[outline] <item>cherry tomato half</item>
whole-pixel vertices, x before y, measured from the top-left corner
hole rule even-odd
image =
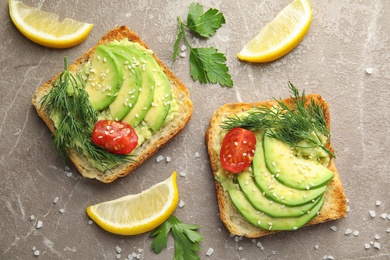
[[[222,142],[220,153],[220,160],[223,168],[233,173],[237,173],[242,171],[249,167],[254,155],[256,143],[256,139],[255,135],[252,131],[241,128],[232,128],[225,136]]]
[[[138,137],[135,131],[132,126],[124,122],[120,122],[111,120],[99,120],[95,125],[92,135],[92,141],[97,145],[102,147],[109,152],[117,154],[128,154],[132,152],[138,143]]]

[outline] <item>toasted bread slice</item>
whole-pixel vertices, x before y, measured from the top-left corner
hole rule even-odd
[[[272,106],[277,105],[275,100],[262,102],[252,103],[239,103],[227,104],[216,110],[210,121],[210,125],[206,133],[206,138],[212,171],[215,178],[220,166],[219,159],[219,151],[216,151],[215,147],[219,147],[222,141],[224,134],[220,134],[224,131],[220,126],[224,120],[229,117],[233,117],[238,114],[249,110],[254,107],[265,106]],[[231,200],[227,191],[223,189],[222,185],[215,179],[214,181],[220,214],[220,218],[230,233],[239,236],[243,236],[251,238],[255,238],[281,231],[270,231],[255,226],[249,223],[237,210]],[[337,169],[332,158],[329,163],[328,168],[334,172],[334,178],[327,185],[327,189],[325,195],[325,202],[319,214],[305,225],[312,225],[341,218],[345,216],[347,211],[346,202],[346,198]],[[325,114],[325,118],[328,128],[330,127],[329,108],[327,103],[323,100],[321,96],[316,94],[306,95],[306,100],[312,100],[324,105]],[[282,100],[285,104],[291,104],[292,98]],[[328,149],[333,150],[329,143]]]
[[[94,167],[88,162],[86,157],[70,150],[70,158],[83,176],[87,178],[93,178],[106,183],[110,183],[119,177],[123,177],[127,175],[155,153],[184,128],[191,118],[193,107],[189,92],[185,85],[159,60],[157,56],[153,53],[154,58],[169,78],[171,85],[172,93],[177,101],[180,110],[176,117],[153,134],[151,139],[149,139],[133,151],[134,157],[134,162],[120,165],[110,170],[103,172]],[[149,48],[138,35],[125,26],[119,26],[110,31],[105,35],[101,39],[97,44],[86,52],[73,63],[69,66],[69,70],[75,72],[81,69],[83,65],[93,57],[96,47],[101,44],[107,44],[115,40],[119,41],[126,38],[133,42],[137,42],[147,49]],[[55,127],[53,122],[45,112],[41,104],[41,100],[51,89],[53,83],[60,74],[60,73],[44,83],[35,93],[33,97],[32,102],[38,113],[53,133],[55,132]]]

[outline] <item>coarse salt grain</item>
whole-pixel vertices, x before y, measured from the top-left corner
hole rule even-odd
[[[367,249],[371,248],[371,245],[368,243],[365,243],[365,247],[364,245],[365,249]]]
[[[90,225],[94,223],[92,220],[89,220],[88,223]]]
[[[375,242],[374,245],[375,248],[377,249],[381,249],[380,243]]]
[[[315,245],[314,247],[317,251],[319,249],[319,245]]]
[[[33,215],[31,215],[30,218],[31,221],[35,219],[35,216]]]
[[[58,211],[62,214],[64,214],[65,210],[62,208]]]
[[[389,228],[385,231],[388,233],[390,233],[390,228]]]
[[[259,249],[263,251],[264,249],[263,244],[262,246],[261,242],[257,242],[256,245],[258,248],[261,248]]]
[[[384,219],[385,219],[389,216],[385,213],[383,213],[382,215],[381,213],[381,218]]]
[[[381,239],[380,238],[380,237],[377,233],[375,236],[376,241],[377,240]]]
[[[170,162],[171,160],[171,159],[168,155],[166,158],[166,162]]]
[[[116,246],[115,249],[118,254],[122,252],[122,249],[118,246]]]
[[[209,248],[206,253],[207,256],[211,256],[213,254],[214,250],[213,248]]]
[[[188,174],[185,172],[180,172],[179,175],[183,177],[184,177]]]
[[[55,204],[58,202],[59,198],[60,197],[55,197],[55,199],[53,201],[54,205]]]
[[[165,158],[161,155],[159,155],[156,159],[157,162],[160,162]]]
[[[199,158],[200,156],[199,152],[196,152],[195,155],[196,158]]]
[[[370,68],[366,68],[366,70],[365,70],[368,75],[369,73],[369,75],[373,73],[373,68],[369,67]]]
[[[369,213],[372,218],[374,218],[376,216],[376,212],[371,210],[370,209]]]
[[[359,236],[359,231],[354,231],[353,234],[355,236]]]
[[[43,226],[43,222],[39,220],[36,225],[36,228],[39,229]]]
[[[180,200],[179,205],[180,208],[184,207],[185,203],[183,200]]]
[[[337,227],[335,226],[331,226],[330,229],[334,231],[337,231]]]
[[[35,250],[34,252],[34,256],[39,256],[40,255],[40,251],[39,250]]]
[[[352,230],[351,229],[347,229],[345,232],[346,236],[347,235],[352,233]]]
[[[375,206],[380,206],[381,205],[381,201],[377,200],[375,204],[377,205]]]

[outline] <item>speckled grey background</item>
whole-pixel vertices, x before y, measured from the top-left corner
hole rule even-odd
[[[223,88],[218,85],[201,85],[190,78],[188,58],[180,58],[171,66],[172,50],[177,31],[176,16],[186,17],[191,1],[148,0],[144,1],[25,1],[31,5],[40,6],[45,10],[95,24],[87,40],[79,46],[66,50],[53,50],[36,45],[25,38],[17,31],[8,16],[7,1],[1,0],[0,9],[0,152],[0,259],[117,259],[117,245],[121,250],[121,259],[126,259],[129,254],[136,253],[143,259],[173,259],[173,242],[170,238],[168,249],[157,256],[151,251],[151,239],[148,234],[130,237],[115,236],[104,231],[94,224],[90,224],[84,209],[89,205],[119,197],[131,193],[137,193],[166,178],[175,170],[184,175],[178,178],[180,198],[185,204],[174,213],[186,223],[197,223],[204,238],[199,253],[202,259],[323,259],[328,257],[338,259],[390,259],[390,229],[389,169],[390,141],[389,137],[390,61],[390,1],[384,0],[347,1],[329,0],[312,0],[313,18],[309,32],[301,44],[292,52],[278,61],[263,65],[243,63],[237,60],[235,55],[250,38],[288,4],[289,0],[199,1],[205,6],[219,9],[225,15],[226,23],[211,40],[193,40],[194,46],[214,46],[227,55],[227,64],[235,84],[233,88]],[[231,237],[219,219],[214,187],[205,145],[204,134],[213,111],[226,102],[266,100],[290,95],[287,85],[288,80],[308,93],[320,93],[330,104],[332,140],[337,156],[336,162],[349,202],[350,211],[345,219],[306,228],[293,232],[284,232],[254,240]],[[67,56],[71,62],[92,46],[106,31],[117,25],[127,25],[136,32],[189,88],[194,105],[194,113],[191,121],[184,131],[156,155],[130,175],[111,184],[104,184],[82,178],[72,164],[65,173],[57,154],[51,144],[52,138],[48,129],[37,115],[30,101],[35,90],[44,82],[63,69],[63,57]],[[156,158],[160,155],[171,160],[157,163]],[[205,256],[209,248],[215,249],[211,256]],[[40,256],[34,257],[34,249],[40,251]],[[35,228],[39,220],[43,223],[40,229]],[[371,218],[370,211],[377,214]]]

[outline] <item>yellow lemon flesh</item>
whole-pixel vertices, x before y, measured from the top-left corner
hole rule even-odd
[[[171,176],[166,180],[156,184],[138,194],[133,194],[122,197],[115,200],[105,202],[94,205],[87,208],[87,213],[92,220],[105,230],[111,233],[122,235],[135,235],[151,231],[160,225],[170,217],[176,209],[178,202],[177,173],[173,172]]]
[[[25,5],[21,1],[9,0],[8,4],[9,6],[9,13],[12,20],[17,29],[26,37],[36,43],[47,47],[56,48],[69,48],[79,44],[84,41],[89,34],[94,24],[83,23],[72,19],[66,18],[61,22],[59,20],[59,16],[55,14],[47,12]]]
[[[237,55],[240,60],[254,62],[261,62],[261,63],[273,61],[287,54],[301,42],[309,29],[312,17],[312,10],[308,0],[295,0],[284,8],[271,22],[264,26],[258,34],[246,44],[243,48]]]

